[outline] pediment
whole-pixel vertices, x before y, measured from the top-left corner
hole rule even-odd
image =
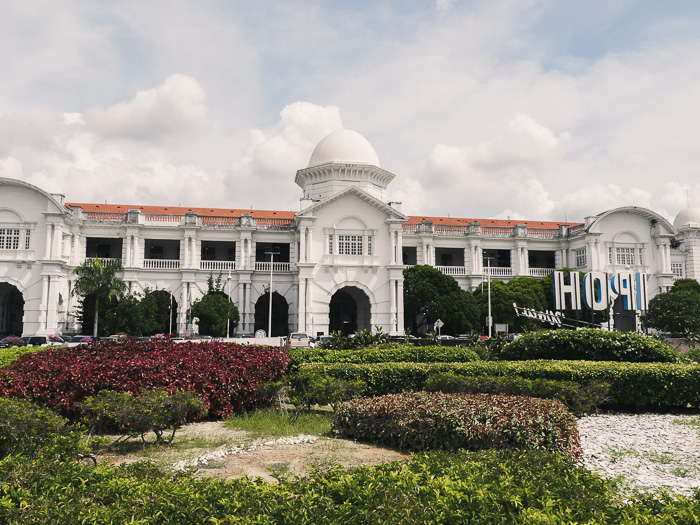
[[[355,197],[369,204],[387,216],[388,219],[393,219],[399,221],[408,221],[408,217],[387,204],[383,202],[366,192],[355,186],[351,186],[331,196],[314,204],[296,214],[295,218],[313,217],[315,212],[332,205],[339,200],[351,196]]]

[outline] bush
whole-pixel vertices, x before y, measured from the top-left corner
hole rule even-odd
[[[601,381],[592,381],[584,384],[580,384],[572,381],[561,381],[541,379],[530,380],[518,377],[498,376],[482,376],[478,377],[460,376],[450,372],[430,375],[425,384],[425,390],[432,392],[455,393],[471,393],[521,395],[538,398],[557,399],[564,403],[573,413],[579,415],[594,411],[607,399],[611,384]]]
[[[567,330],[542,331],[525,334],[515,341],[505,346],[500,356],[501,360],[532,360],[539,359],[644,362],[662,362],[677,363],[682,361],[681,354],[673,348],[658,340],[632,332],[611,332],[595,329]]]
[[[308,348],[287,349],[290,357],[289,371],[297,370],[299,364],[316,362],[331,363],[377,363],[400,362],[464,362],[479,361],[479,357],[473,350],[460,347],[424,346],[401,345],[395,348],[376,348],[333,350],[318,348]]]
[[[81,442],[82,429],[78,427],[71,427],[65,419],[45,408],[39,407],[25,400],[0,398],[0,458],[4,458],[10,455],[43,456],[53,459],[57,458],[66,459],[76,458],[83,449]]]
[[[40,347],[13,346],[13,347],[4,348],[0,348],[0,368],[3,368],[7,366],[11,363],[15,361],[22,355],[32,352],[42,351],[45,349]]]
[[[308,411],[312,405],[326,406],[330,404],[335,411],[339,403],[359,397],[368,386],[362,380],[344,380],[326,376],[319,376],[315,374],[301,373],[295,377],[294,385],[289,392],[290,401],[298,407]]]
[[[142,391],[138,397],[126,392],[100,391],[97,397],[89,397],[77,406],[86,410],[90,414],[88,418],[94,425],[94,430],[107,431],[116,431],[123,434],[121,439],[140,436],[143,442],[146,433],[153,431],[156,436],[156,443],[164,443],[163,432],[168,429],[173,429],[167,442],[171,443],[177,430],[184,422],[199,419],[206,413],[202,399],[195,392],[168,392],[162,389]]]
[[[559,400],[536,399],[522,396],[454,394],[411,392],[345,402],[336,410],[333,420],[333,430],[342,437],[379,443],[411,450],[423,450],[440,449],[455,450],[463,448],[470,450],[494,449],[543,449],[559,453],[571,459],[580,459],[581,453],[575,418]]]
[[[424,390],[426,379],[432,374],[451,373],[461,376],[514,376],[532,379],[564,380],[584,384],[594,381],[604,381],[612,385],[603,407],[617,410],[656,411],[668,411],[690,408],[700,408],[700,365],[694,364],[601,362],[581,361],[554,361],[540,360],[532,361],[449,363],[391,363],[369,364],[331,364],[313,363],[301,365],[300,371],[347,380],[361,380],[368,384],[363,396],[375,396],[401,392]]]
[[[700,499],[668,496],[620,498],[606,481],[582,467],[553,454],[536,451],[519,452],[499,451],[445,453],[438,451],[416,454],[410,462],[396,462],[347,470],[338,467],[322,471],[312,471],[305,477],[280,478],[278,483],[269,484],[246,478],[224,480],[200,477],[193,473],[173,474],[152,464],[140,463],[118,468],[102,463],[94,468],[75,463],[29,462],[11,458],[0,463],[0,522],[8,525],[98,523],[264,523],[350,525],[371,523],[406,524],[466,523],[472,525],[513,524],[611,523],[669,524],[697,522],[700,517]]]
[[[77,420],[81,413],[75,405],[90,396],[96,396],[102,389],[137,394],[144,390],[163,388],[169,391],[193,391],[201,396],[210,415],[221,417],[255,408],[259,400],[257,389],[259,384],[281,378],[289,359],[284,350],[277,347],[247,346],[223,343],[118,342],[102,342],[91,345],[53,349],[23,355],[8,367],[0,370],[0,395],[29,398],[61,411],[69,419]]]

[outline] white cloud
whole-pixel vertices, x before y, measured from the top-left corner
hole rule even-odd
[[[157,88],[140,91],[132,101],[118,104],[105,109],[95,108],[86,111],[84,116],[87,126],[104,136],[121,137],[138,140],[156,140],[172,134],[177,135],[189,132],[201,125],[207,114],[207,107],[204,102],[205,93],[195,78],[184,75],[176,74],[168,77],[162,85]]]

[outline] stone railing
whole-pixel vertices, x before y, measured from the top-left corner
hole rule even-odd
[[[180,260],[154,259],[144,259],[143,263],[143,267],[147,269],[180,269]]]
[[[539,278],[545,277],[550,274],[554,271],[554,269],[548,268],[529,268],[528,271],[528,275],[531,277],[541,277]]]
[[[442,272],[443,274],[453,276],[467,276],[467,268],[463,266],[436,266],[435,268]]]
[[[272,263],[272,272],[274,273],[287,272],[291,272],[291,263],[287,262],[273,262],[275,263],[265,262],[255,262],[255,271],[259,271],[270,272]]]
[[[403,224],[403,232],[405,235],[430,234],[442,236],[461,236],[470,235],[488,237],[499,237],[503,238],[514,237],[524,237],[548,239],[561,238],[567,237],[574,230],[564,226],[557,228],[527,228],[525,224],[516,225],[512,227],[496,226],[483,226],[477,222],[472,223],[468,225],[453,225],[435,224],[429,221],[425,221],[419,224]],[[578,225],[582,229],[584,225]]]
[[[222,271],[235,270],[236,268],[235,261],[200,261],[200,270],[211,270]]]
[[[483,267],[483,275],[485,276],[490,274],[492,278],[493,277],[509,277],[513,276],[513,267]]]

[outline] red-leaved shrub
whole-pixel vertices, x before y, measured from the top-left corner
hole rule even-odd
[[[452,394],[421,392],[406,392],[381,397],[357,399],[341,404],[334,413],[333,428],[342,437],[374,442],[411,450],[445,449],[450,450],[462,449],[477,450],[493,448],[498,449],[544,449],[559,453],[571,459],[579,459],[582,454],[575,417],[561,401],[550,399],[538,399],[522,396],[475,394]]]
[[[132,342],[120,343],[112,341],[69,348],[55,348],[23,355],[9,366],[0,370],[0,396],[25,398],[58,410],[69,419],[76,420],[81,415],[75,403],[97,395],[102,389],[137,394],[143,390],[162,388],[168,391],[194,391],[202,397],[211,416],[223,417],[256,407],[259,400],[256,387],[263,383],[280,379],[290,359],[282,348],[274,347],[248,346],[226,343],[208,343]]]

